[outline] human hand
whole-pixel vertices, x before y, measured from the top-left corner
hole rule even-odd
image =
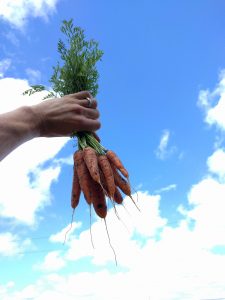
[[[58,99],[52,99],[46,100],[32,107],[32,110],[35,116],[36,123],[36,127],[39,133],[39,136],[46,137],[69,136],[74,132],[84,131],[88,131],[93,132],[99,129],[101,125],[99,119],[99,112],[97,109],[97,102],[94,98],[89,108],[90,101],[86,98],[91,98],[92,100],[92,95],[88,91],[83,91],[77,93],[64,96]]]

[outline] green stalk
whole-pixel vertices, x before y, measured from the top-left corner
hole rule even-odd
[[[88,132],[76,132],[78,133],[74,133],[72,137],[77,137],[78,141],[79,150],[80,149],[84,149],[84,148],[89,146],[95,149],[98,154],[101,155],[105,154],[106,150],[107,151],[97,140],[93,135],[92,133]]]
[[[105,154],[106,150],[96,139],[91,133],[85,133],[86,140],[88,145],[95,149],[99,155]]]

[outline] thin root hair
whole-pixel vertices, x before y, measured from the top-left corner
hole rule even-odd
[[[91,242],[93,249],[95,248],[94,245],[92,231],[92,216],[91,211],[92,213],[91,205],[90,203],[89,208],[90,215],[89,213],[90,219],[90,234]]]
[[[74,217],[75,209],[73,209],[71,220],[70,226],[68,230],[66,231],[64,239],[63,245],[65,245],[67,237],[67,235],[69,232],[70,231],[71,231],[73,225],[73,221]]]
[[[111,243],[110,237],[107,226],[106,220],[104,217],[105,226],[108,238],[109,244],[114,254],[114,255],[116,266],[118,265],[117,260],[116,252],[115,251]]]

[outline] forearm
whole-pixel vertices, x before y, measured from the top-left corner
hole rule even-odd
[[[39,134],[35,116],[33,110],[29,107],[24,106],[17,109],[8,113],[0,114],[0,161],[16,148],[25,142],[35,137]]]

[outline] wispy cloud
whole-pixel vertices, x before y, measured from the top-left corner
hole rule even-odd
[[[13,30],[11,30],[7,31],[7,32],[3,34],[6,38],[6,39],[12,43],[15,47],[18,47],[19,45],[19,40]]]
[[[0,18],[2,18],[17,28],[21,28],[25,25],[28,18],[31,17],[41,17],[46,19],[50,13],[54,12],[56,7],[56,5],[59,0],[21,0],[17,1],[5,0],[1,0],[0,3]]]
[[[15,235],[9,232],[3,232],[5,233],[0,233],[0,256],[10,257],[11,256],[16,256],[22,253],[31,246],[31,241],[28,239],[23,240],[17,235]]]
[[[7,58],[0,61],[0,79],[3,78],[5,73],[9,68],[11,64],[11,59]]]
[[[41,80],[41,72],[38,70],[36,70],[29,68],[26,69],[26,73],[28,77],[28,79],[30,84],[39,84]]]
[[[225,77],[225,70],[222,70],[219,77],[219,82],[213,91],[209,91],[208,89],[199,91],[199,95],[198,104],[202,109],[205,115],[205,122],[209,124],[210,125],[215,125],[220,129],[225,132]]]
[[[170,184],[170,185],[163,187],[155,191],[154,193],[159,194],[163,192],[167,192],[173,190],[174,190],[178,187],[177,186],[176,184]]]
[[[163,160],[167,158],[171,155],[176,151],[176,147],[172,146],[169,147],[169,142],[171,134],[169,130],[167,129],[162,132],[162,133],[159,144],[155,152],[157,158]]]

